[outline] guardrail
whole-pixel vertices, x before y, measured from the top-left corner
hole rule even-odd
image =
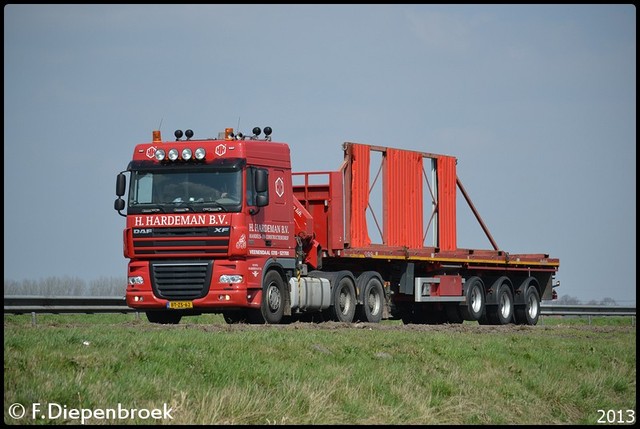
[[[124,297],[93,296],[80,297],[76,296],[59,296],[55,297],[39,296],[17,296],[4,296],[4,313],[9,314],[42,313],[80,313],[84,314],[101,313],[132,313],[137,311],[127,306]],[[541,316],[555,315],[560,316],[631,316],[636,317],[636,307],[626,306],[582,305],[543,304],[541,306]]]
[[[549,305],[541,305],[541,315],[552,315],[567,316],[571,315],[582,316],[636,316],[636,307],[624,306],[591,305],[566,305],[553,304]]]
[[[85,314],[98,313],[128,313],[137,311],[128,307],[124,297],[90,296],[83,297],[79,296],[59,296],[55,297],[39,296],[4,296],[4,313],[14,314],[35,313],[81,313]]]

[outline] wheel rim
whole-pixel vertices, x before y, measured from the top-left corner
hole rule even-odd
[[[351,296],[346,289],[347,288],[343,288],[340,293],[339,302],[340,309],[341,313],[345,315],[349,313],[350,310],[352,305],[353,305]]]
[[[479,288],[475,287],[472,289],[471,298],[471,303],[470,305],[474,313],[476,313],[480,312],[482,304],[482,296],[480,291]]]
[[[368,304],[369,310],[371,315],[377,315],[380,311],[381,307],[381,303],[380,296],[377,290],[378,289],[372,288],[368,296]]]
[[[506,293],[504,294],[503,294],[500,300],[500,311],[503,318],[506,319],[511,315],[511,303],[509,298]]]
[[[538,302],[533,295],[531,295],[528,300],[528,304],[527,309],[528,315],[532,320],[536,318],[538,314],[539,310],[539,306]]]
[[[279,289],[276,284],[270,284],[268,290],[267,302],[270,311],[275,312],[280,308],[281,302],[281,297]]]

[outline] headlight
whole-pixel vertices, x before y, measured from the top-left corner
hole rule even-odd
[[[168,157],[171,161],[175,161],[178,157],[179,154],[177,149],[174,148],[169,150]]]
[[[166,154],[164,150],[162,149],[157,149],[155,152],[155,158],[159,161],[163,161],[165,158]]]
[[[182,159],[186,161],[190,160],[192,156],[192,152],[191,149],[187,148],[186,148],[182,150]]]
[[[222,283],[235,284],[242,283],[243,279],[243,275],[221,275],[218,282]]]
[[[129,285],[140,285],[144,283],[143,277],[141,276],[135,276],[131,277],[128,277],[128,281]]]

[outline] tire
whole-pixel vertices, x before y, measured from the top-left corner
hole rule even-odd
[[[362,322],[377,323],[381,321],[385,301],[384,290],[380,279],[372,274],[366,281],[362,294],[363,305],[357,307],[357,319]]]
[[[178,324],[180,321],[182,316],[180,313],[168,311],[161,310],[159,311],[147,311],[146,316],[149,322],[153,323],[162,324]]]
[[[259,310],[255,309],[251,309],[248,314],[250,323],[255,324],[281,324],[284,314],[285,292],[285,285],[283,279],[277,271],[271,270],[265,276],[263,283],[261,306]]]
[[[491,325],[505,325],[513,322],[514,310],[514,301],[513,294],[508,284],[504,283],[499,285],[496,293],[497,305],[493,305],[487,308],[487,318]]]
[[[485,301],[484,286],[482,280],[478,277],[472,277],[466,281],[470,284],[466,289],[465,293],[466,303],[460,306],[461,315],[464,320],[475,321],[480,320],[485,310]]]
[[[525,302],[524,306],[518,306],[515,310],[515,319],[518,324],[536,325],[539,319],[540,313],[540,297],[536,287],[530,284],[526,289],[524,298]]]
[[[329,308],[329,314],[331,319],[335,321],[350,323],[353,321],[355,315],[356,305],[356,299],[355,288],[351,278],[343,275],[333,289],[331,305]]]

